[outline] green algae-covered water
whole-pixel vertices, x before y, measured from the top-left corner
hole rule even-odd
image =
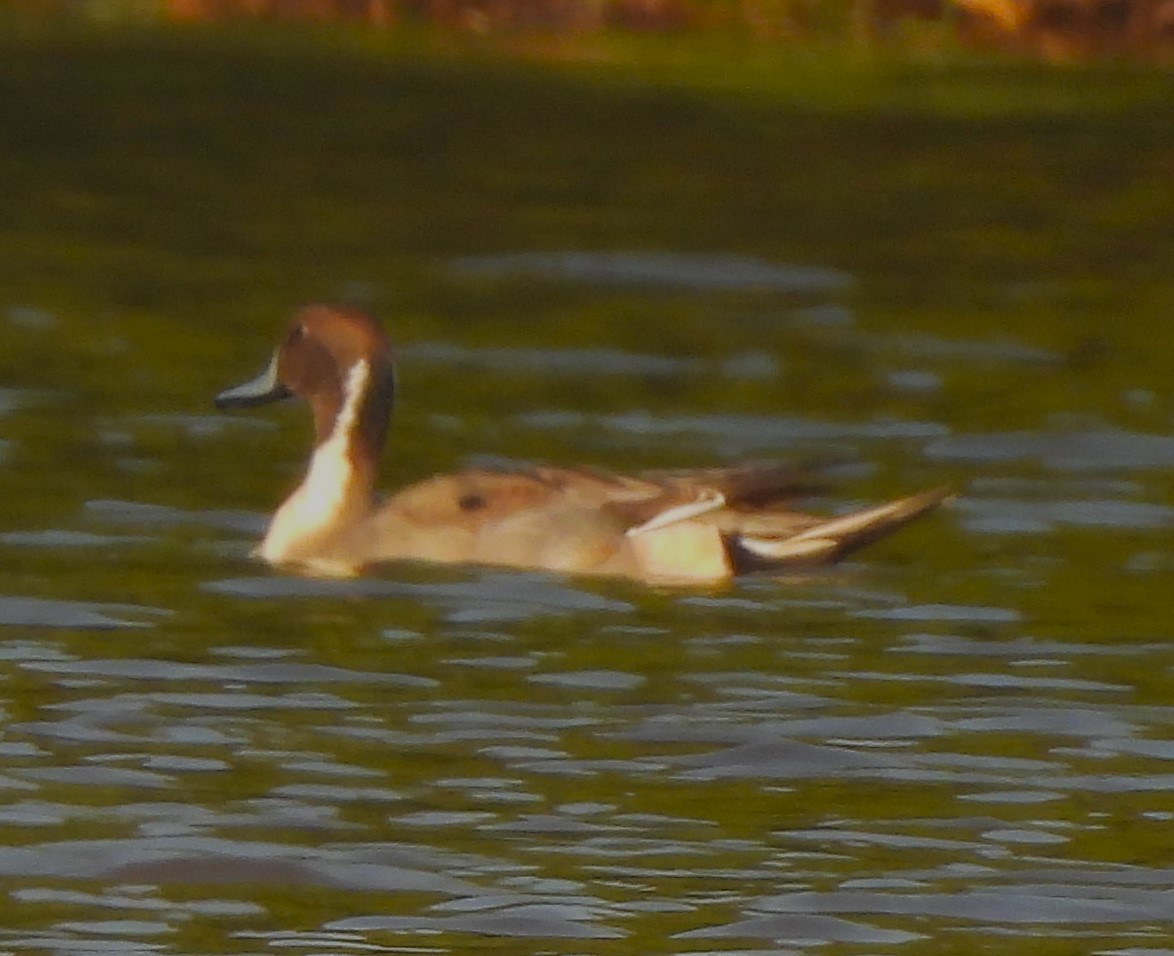
[[[351,38],[117,35],[3,40],[0,77],[0,951],[19,953],[311,954],[366,953],[1166,953],[1174,930],[1173,372],[1174,76],[1141,72],[772,60],[690,64],[653,45],[649,62],[550,67],[361,47]],[[829,511],[951,481],[964,492],[948,510],[826,573],[697,592],[485,569],[391,566],[359,582],[312,582],[272,573],[247,557],[268,513],[296,479],[310,433],[303,409],[217,416],[210,395],[260,368],[290,309],[309,299],[349,299],[377,310],[399,344],[402,388],[384,485],[471,463],[536,460],[629,469],[774,458],[823,464]]]

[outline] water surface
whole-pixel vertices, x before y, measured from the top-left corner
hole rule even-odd
[[[141,43],[10,50],[0,92],[18,138],[4,147],[13,216],[3,230],[7,304],[0,308],[0,557],[0,886],[0,950],[57,953],[713,953],[1163,953],[1174,912],[1171,533],[1168,234],[1158,228],[1169,148],[1141,110],[1034,121],[891,112],[887,118],[783,104],[743,103],[445,67]],[[384,484],[482,461],[588,461],[615,469],[774,458],[818,463],[830,491],[813,505],[834,511],[953,480],[964,492],[951,508],[834,570],[709,590],[673,590],[490,569],[395,566],[356,582],[309,581],[269,572],[248,557],[268,513],[297,476],[309,433],[303,409],[216,416],[209,396],[259,367],[292,305],[316,297],[350,297],[379,308],[399,342],[402,392]],[[1073,236],[1073,217],[1100,217],[1097,235]],[[958,162],[961,148],[999,162]]]

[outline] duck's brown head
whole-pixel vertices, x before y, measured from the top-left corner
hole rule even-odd
[[[265,370],[248,382],[221,392],[214,400],[219,409],[257,406],[293,396],[305,399],[313,410],[317,441],[321,444],[332,436],[340,423],[375,454],[382,444],[394,396],[394,376],[391,347],[388,338],[370,316],[354,307],[316,304],[303,307],[295,315]]]

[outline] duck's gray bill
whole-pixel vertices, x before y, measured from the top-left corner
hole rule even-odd
[[[292,393],[278,378],[278,363],[276,354],[265,370],[255,378],[238,386],[226,390],[215,396],[214,403],[218,409],[249,407],[268,403],[291,397]]]

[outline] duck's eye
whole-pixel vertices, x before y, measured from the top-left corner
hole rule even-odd
[[[307,335],[307,331],[304,324],[298,324],[292,327],[287,337],[287,344],[296,344],[303,340]]]

